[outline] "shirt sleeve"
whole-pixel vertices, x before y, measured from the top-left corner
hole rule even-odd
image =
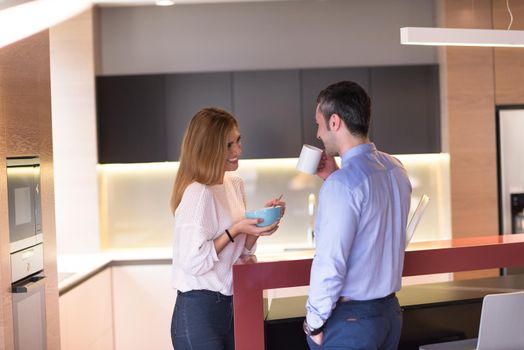
[[[196,276],[202,275],[210,271],[218,260],[219,261],[214,244],[214,238],[218,226],[217,222],[215,206],[212,194],[206,187],[202,186],[196,189],[188,187],[177,210],[175,217],[175,236],[174,234],[175,262],[187,273]]]
[[[315,225],[316,248],[311,270],[309,297],[306,306],[308,324],[315,328],[322,326],[329,317],[340,295],[347,274],[349,257],[357,230],[360,207],[357,196],[348,188],[335,180],[328,179],[323,185],[319,195],[319,203]]]

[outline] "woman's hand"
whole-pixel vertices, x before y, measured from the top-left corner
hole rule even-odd
[[[257,262],[257,257],[254,255],[241,255],[237,261],[236,260],[235,264],[252,264]]]
[[[286,206],[286,202],[279,199],[272,199],[272,200],[266,203],[265,206],[266,207],[270,207],[279,206],[281,209],[281,215],[279,216],[283,217],[285,212]]]
[[[272,224],[267,226],[261,227],[255,225],[263,221],[261,218],[257,219],[249,219],[245,218],[237,222],[230,228],[230,232],[235,236],[241,233],[257,237],[262,236],[266,236],[270,235],[276,231],[280,222],[279,220]]]

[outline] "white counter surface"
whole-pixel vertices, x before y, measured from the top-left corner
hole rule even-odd
[[[172,257],[172,248],[152,248],[150,249],[109,250],[97,253],[85,254],[62,254],[57,256],[58,286],[60,293],[67,291],[84,280],[102,270],[106,267],[115,262],[136,262],[143,261],[147,262],[160,261],[170,261]]]
[[[61,294],[64,293],[88,278],[102,270],[113,263],[123,263],[127,262],[134,263],[143,261],[145,263],[170,263],[172,256],[172,248],[167,247],[164,248],[124,249],[120,250],[109,250],[97,253],[87,254],[62,254],[57,256],[58,283],[58,287]],[[292,249],[284,249],[281,247],[258,247],[256,256],[259,262],[270,261],[303,259],[312,258],[314,253],[313,249],[302,248]]]

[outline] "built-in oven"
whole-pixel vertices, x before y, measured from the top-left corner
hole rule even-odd
[[[40,163],[38,157],[26,157],[22,158],[7,158],[7,165],[8,200],[9,222],[10,251],[13,253],[43,242],[41,218],[40,183]]]
[[[13,329],[15,350],[46,350],[45,289],[45,281],[43,261],[43,238],[41,218],[40,179],[40,165],[38,157],[26,157],[22,158],[7,158],[8,205],[10,249],[11,254],[11,281],[13,320]]]
[[[45,277],[41,275],[34,275],[12,284],[12,300],[13,322],[14,350],[47,350],[46,321],[45,294]]]

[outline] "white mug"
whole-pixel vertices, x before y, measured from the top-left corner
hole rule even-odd
[[[323,150],[313,146],[305,144],[302,148],[297,165],[296,164],[296,169],[302,172],[310,174],[316,174]]]

